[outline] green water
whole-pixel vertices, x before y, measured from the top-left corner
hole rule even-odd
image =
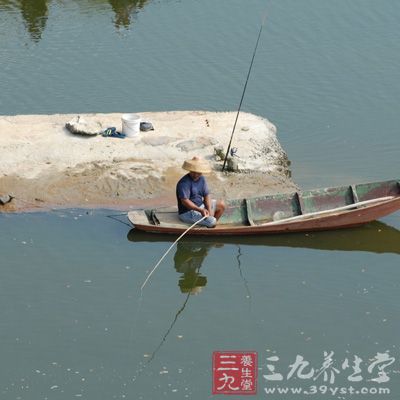
[[[140,287],[150,270],[171,243],[171,238],[141,235],[124,225],[105,216],[113,212],[72,210],[33,214],[0,215],[0,291],[1,303],[0,334],[0,399],[211,399],[211,354],[217,350],[252,350],[258,352],[259,382],[257,398],[291,399],[310,398],[370,398],[399,399],[399,284],[400,222],[398,213],[357,230],[313,234],[225,240],[218,243],[188,239],[168,255],[141,294]],[[242,109],[267,117],[278,126],[279,139],[292,162],[294,180],[306,188],[398,177],[399,120],[400,4],[396,1],[245,0],[125,1],[112,0],[50,1],[0,0],[0,114],[111,112],[185,109],[236,110],[264,10],[268,15]],[[286,379],[290,366],[300,354],[317,369],[324,361],[324,352],[334,351],[335,367],[340,371],[333,386],[348,387],[355,355],[362,358],[362,381],[352,385],[358,388],[390,388],[390,395],[272,395],[264,392],[278,384],[264,379],[270,363],[286,378],[279,385],[291,388],[327,384],[321,375],[318,380]],[[367,371],[375,355],[387,351],[396,361],[385,369],[391,380],[376,384],[377,369]],[[351,367],[341,369],[346,357]],[[280,361],[266,361],[275,354]]]
[[[77,397],[88,399],[130,398],[134,399],[181,398],[202,399],[211,397],[211,353],[217,350],[253,350],[258,352],[260,375],[257,398],[265,398],[264,387],[272,387],[261,376],[268,373],[266,358],[274,353],[281,359],[276,365],[285,374],[297,355],[302,355],[316,367],[322,364],[324,351],[334,351],[337,365],[357,355],[364,360],[363,368],[364,386],[375,386],[365,380],[373,376],[367,372],[368,359],[387,350],[397,360],[389,371],[398,371],[399,287],[400,220],[395,216],[359,229],[313,234],[286,235],[243,239],[229,238],[216,242],[189,238],[172,250],[141,292],[140,287],[152,267],[171,243],[171,238],[161,237],[155,243],[153,237],[135,232],[125,225],[107,217],[110,212],[69,210],[43,214],[2,215],[0,239],[1,269],[0,292],[2,308],[1,329],[0,393],[2,399],[69,399]],[[390,382],[380,385],[391,389],[392,395],[382,398],[397,399],[400,388],[398,373],[390,372]],[[287,386],[324,385],[322,376],[317,382],[286,380]],[[339,386],[349,386],[344,370],[335,380]]]
[[[335,1],[305,0],[264,1],[260,0],[184,1],[80,0],[70,1],[52,0],[21,1],[0,0],[0,114],[111,112],[188,109],[233,110],[237,108],[263,14],[268,15],[242,109],[267,117],[277,125],[280,140],[293,164],[294,179],[302,185],[309,187],[329,186],[345,183],[397,177],[399,112],[398,101],[400,90],[400,31],[398,27],[400,4],[397,0],[375,1],[371,0]]]

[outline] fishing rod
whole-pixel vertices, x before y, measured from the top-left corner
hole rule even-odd
[[[265,18],[264,18],[261,24],[254,51],[253,53],[251,62],[245,83],[243,91],[239,105],[236,117],[231,135],[228,147],[226,153],[222,169],[222,171],[224,171],[227,160],[228,155],[230,150],[233,137],[238,119],[242,104],[246,90],[248,82],[251,72],[254,60],[259,42],[263,27],[265,22]]]
[[[177,242],[190,230],[199,223],[208,217],[205,214],[203,217],[194,223],[179,236],[172,244],[159,260],[148,275],[147,276],[140,289],[142,294],[143,289],[150,278],[154,272],[160,264],[165,257],[170,251]]]

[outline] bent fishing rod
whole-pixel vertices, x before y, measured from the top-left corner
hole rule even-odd
[[[224,171],[228,156],[230,150],[233,137],[241,108],[244,97],[251,72],[254,60],[258,46],[262,31],[265,22],[265,18],[264,18],[261,24],[254,51],[252,57],[249,69],[240,101],[236,117],[231,135],[227,150],[225,156],[224,162],[223,164],[222,171]]]

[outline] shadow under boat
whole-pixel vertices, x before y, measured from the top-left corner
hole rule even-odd
[[[314,232],[306,233],[289,233],[273,235],[255,236],[250,237],[244,236],[225,236],[212,239],[209,236],[204,238],[189,236],[184,237],[185,242],[232,244],[281,247],[304,248],[320,250],[343,251],[362,251],[376,253],[393,253],[400,254],[400,231],[382,222],[375,221],[360,227],[343,230]],[[165,234],[153,234],[131,229],[127,237],[129,241],[136,242],[171,242],[175,240],[177,236]]]

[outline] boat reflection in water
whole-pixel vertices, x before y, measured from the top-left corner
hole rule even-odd
[[[185,244],[193,243],[202,247],[210,245],[215,247],[215,240],[222,244],[238,244],[252,246],[266,246],[281,247],[304,248],[320,250],[355,251],[362,251],[376,253],[393,253],[400,254],[400,230],[378,221],[376,221],[357,228],[329,231],[325,231],[305,233],[284,234],[242,237],[236,236],[230,236],[206,237],[202,238],[190,236],[184,237]],[[133,229],[128,233],[128,240],[136,242],[171,242],[175,240],[177,236],[172,235],[144,233]],[[207,253],[209,248],[204,251]]]

